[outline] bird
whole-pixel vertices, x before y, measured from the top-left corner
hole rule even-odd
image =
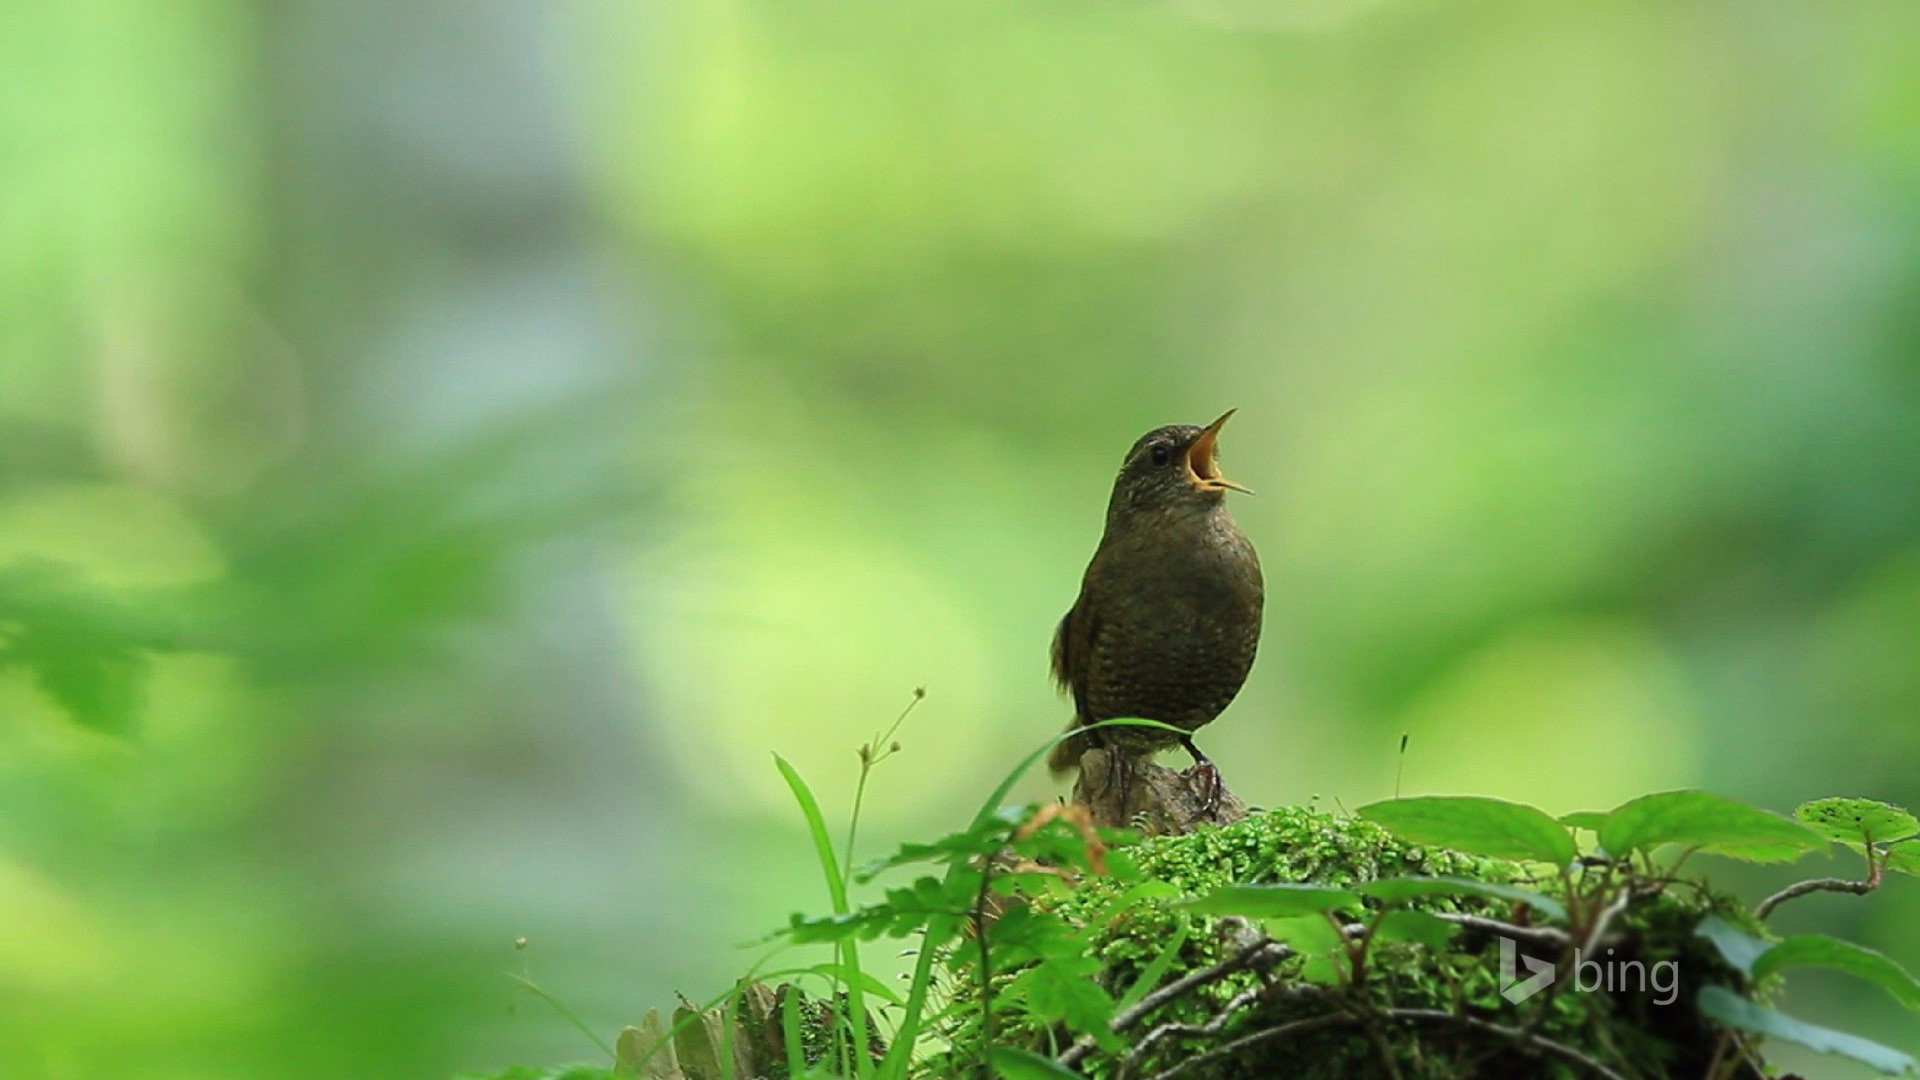
[[[1226,492],[1253,493],[1222,475],[1217,448],[1220,431],[1236,410],[1229,410],[1207,426],[1169,425],[1143,434],[1128,451],[1112,488],[1102,537],[1084,575],[1077,597],[1057,627],[1051,650],[1052,672],[1062,691],[1071,695],[1075,713],[1066,737],[1050,752],[1049,765],[1056,776],[1071,770],[1086,751],[1097,746],[1117,753],[1116,770],[1178,744],[1191,755],[1202,789],[1218,798],[1219,772],[1193,742],[1193,732],[1215,719],[1237,695],[1252,668],[1261,629],[1265,587],[1256,550],[1227,512]],[[1123,725],[1081,730],[1102,720],[1136,718],[1159,721],[1181,730]]]

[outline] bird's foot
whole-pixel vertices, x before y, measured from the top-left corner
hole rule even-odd
[[[1196,747],[1190,737],[1182,743],[1195,762],[1184,774],[1188,779],[1190,787],[1200,799],[1200,812],[1202,816],[1211,816],[1219,807],[1224,789],[1224,781],[1217,767]]]
[[[1200,799],[1200,814],[1204,817],[1211,817],[1219,807],[1225,784],[1218,769],[1212,762],[1203,760],[1186,771],[1189,783]]]

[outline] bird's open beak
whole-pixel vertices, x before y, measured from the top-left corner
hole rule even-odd
[[[1217,458],[1216,445],[1219,432],[1236,410],[1230,409],[1205,428],[1187,450],[1187,463],[1195,485],[1207,489],[1228,489],[1248,494],[1253,494],[1250,490],[1225,478],[1221,473]]]

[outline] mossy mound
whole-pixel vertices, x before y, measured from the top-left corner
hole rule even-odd
[[[1091,1077],[1153,1077],[1175,1069],[1183,1080],[1253,1080],[1278,1076],[1330,1080],[1609,1075],[1593,1066],[1603,1062],[1623,1076],[1696,1077],[1704,1074],[1719,1040],[1691,1005],[1701,982],[1730,977],[1723,960],[1694,930],[1708,913],[1732,914],[1732,903],[1691,885],[1647,892],[1610,919],[1577,988],[1567,928],[1546,926],[1527,906],[1475,896],[1432,896],[1398,902],[1394,908],[1441,918],[1401,917],[1369,940],[1356,982],[1350,945],[1324,916],[1259,922],[1194,914],[1174,900],[1231,884],[1308,883],[1341,888],[1392,876],[1444,876],[1531,889],[1567,904],[1568,883],[1553,871],[1410,844],[1371,823],[1296,806],[1258,813],[1239,823],[1147,840],[1118,854],[1140,872],[1086,878],[1066,894],[1031,897],[1029,902],[1084,928],[1102,989],[1123,1003],[1234,958],[1266,934],[1286,945],[1269,964],[1250,964],[1169,1000],[1131,1024],[1121,1047],[1083,1049],[1074,1066]],[[1523,938],[1516,950],[1557,964],[1555,982],[1515,1004],[1501,995],[1502,926]],[[1002,1017],[996,1037],[1056,1057],[1073,1042],[1066,1030],[1027,1013]],[[1380,912],[1375,900],[1349,927],[1368,926]],[[969,1032],[952,1032],[954,1046],[968,1046]]]

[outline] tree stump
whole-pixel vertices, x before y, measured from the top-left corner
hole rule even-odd
[[[1205,785],[1193,770],[1177,770],[1158,765],[1148,759],[1124,757],[1099,747],[1084,752],[1079,763],[1080,773],[1070,800],[1088,808],[1097,826],[1134,828],[1149,835],[1184,834],[1203,824],[1229,824],[1248,817],[1247,805],[1222,784],[1213,806],[1207,806]]]

